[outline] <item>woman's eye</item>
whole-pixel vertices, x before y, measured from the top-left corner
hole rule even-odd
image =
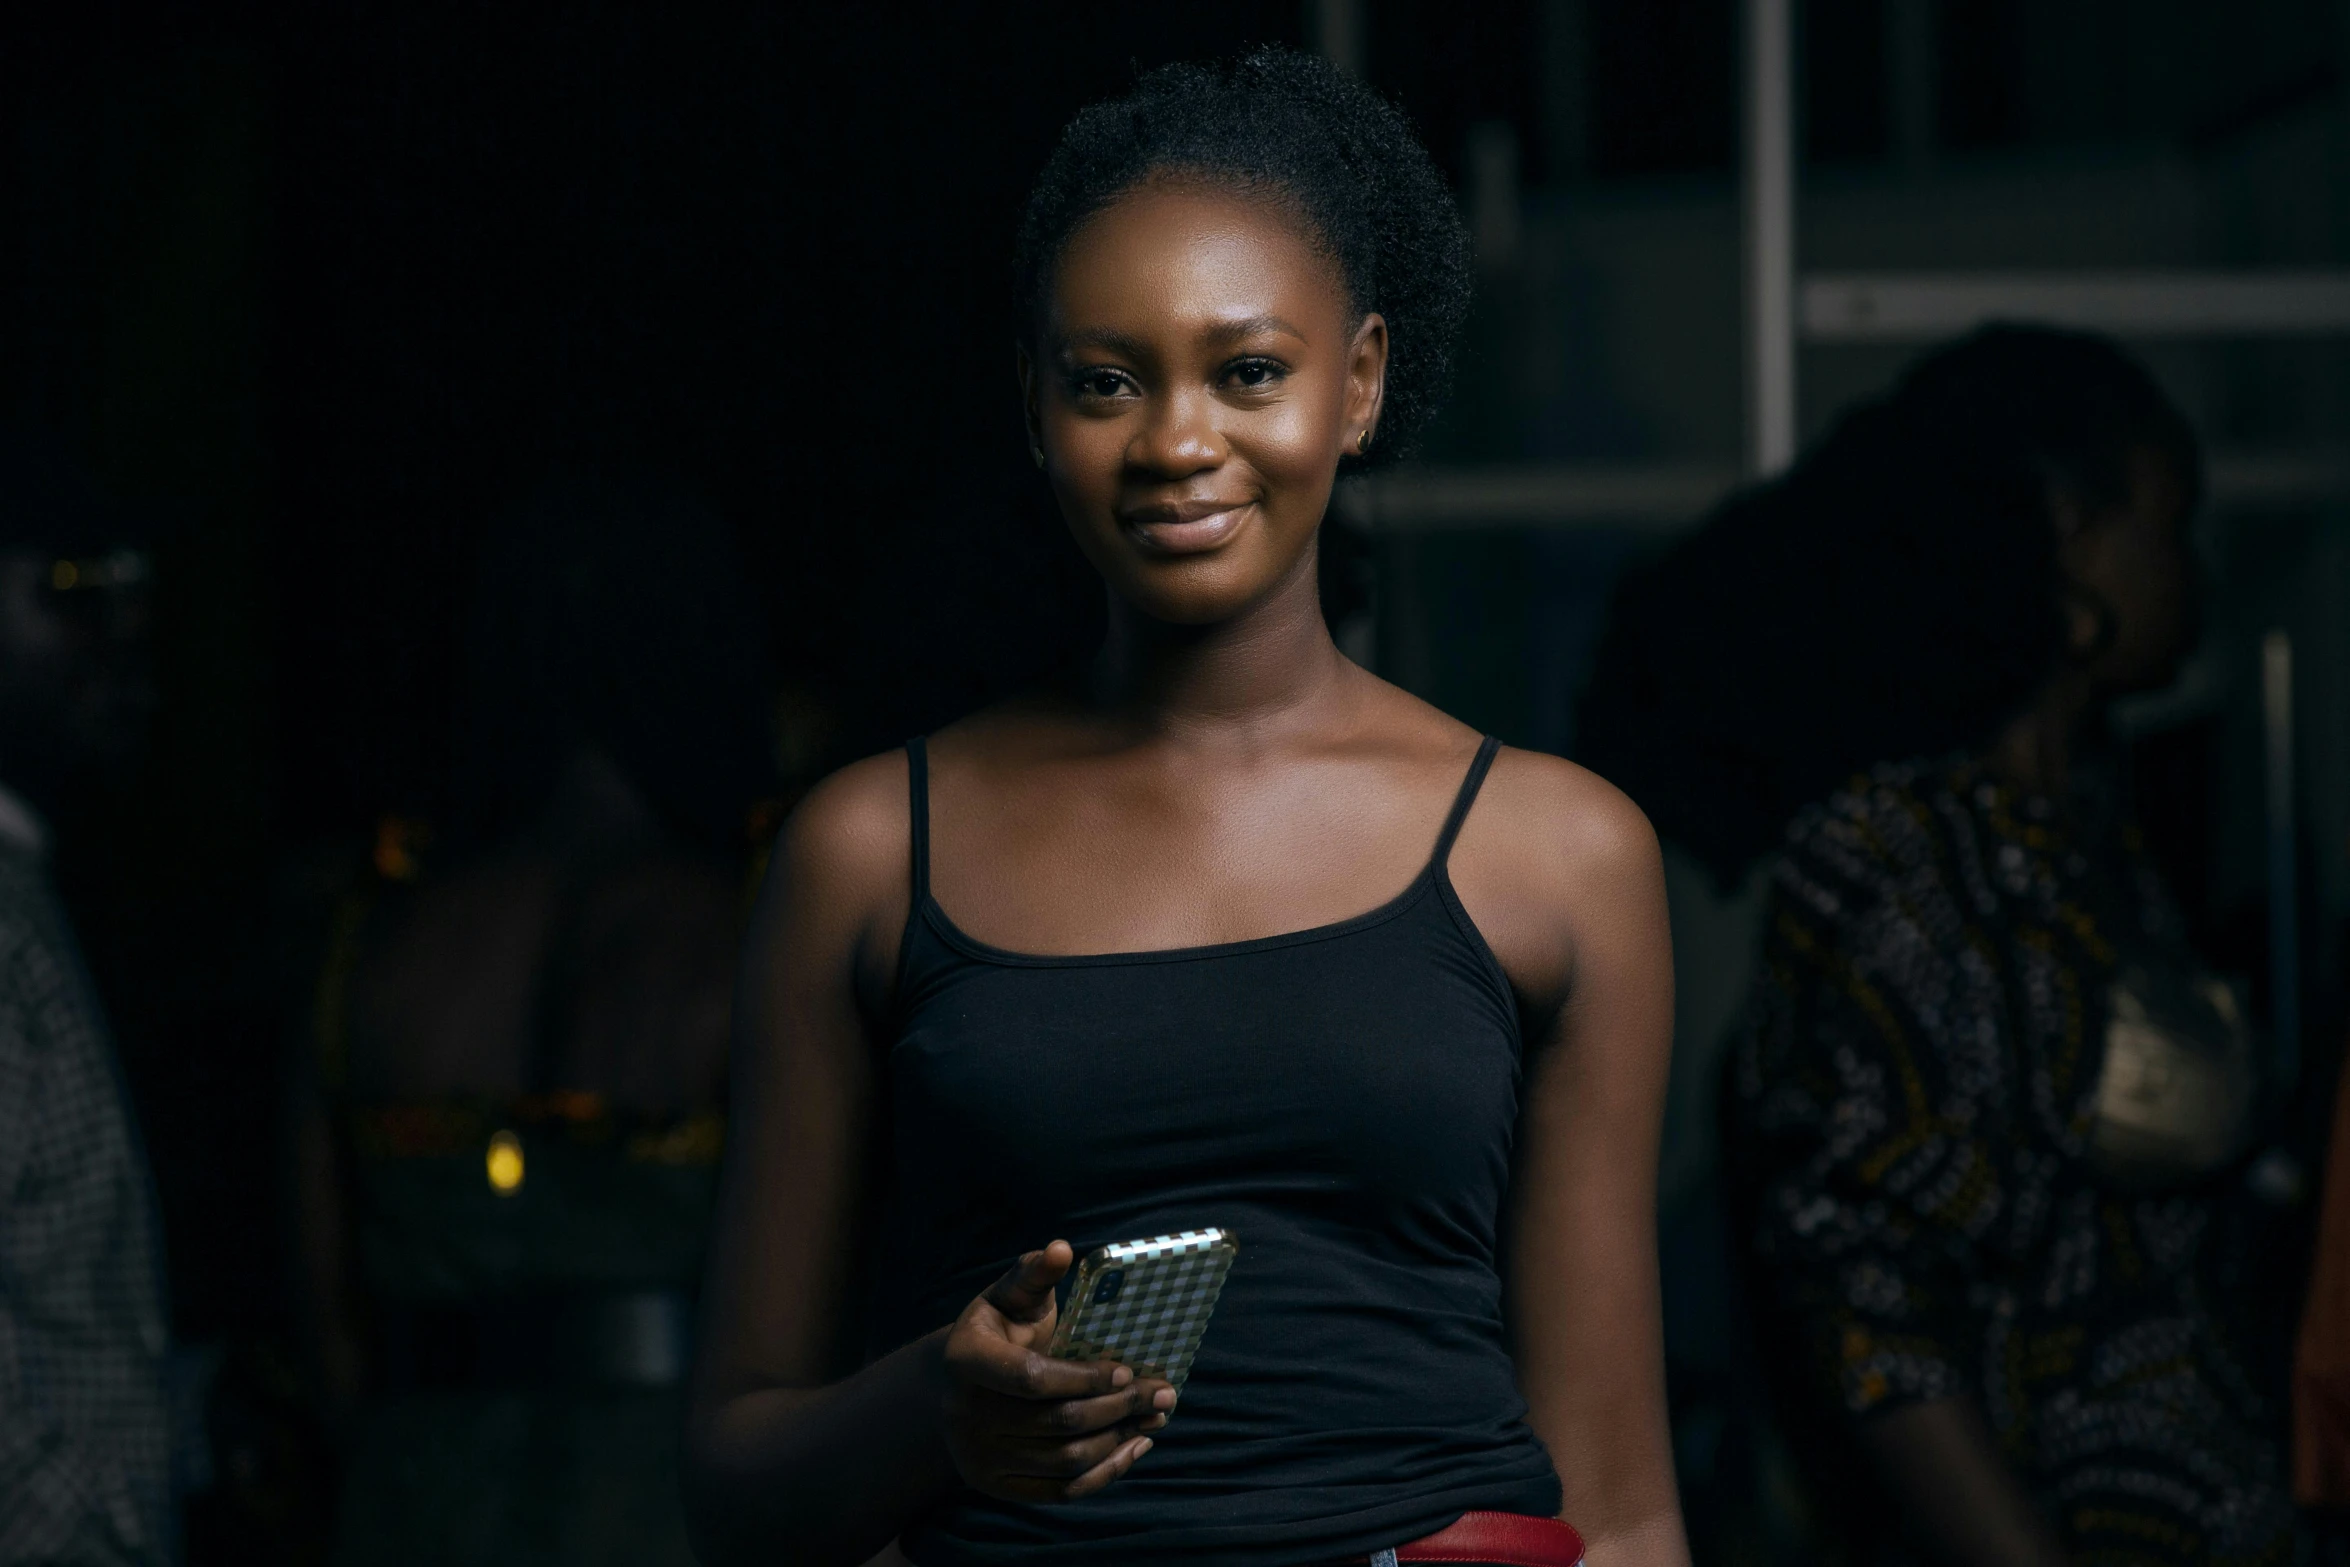
[[[1088,398],[1109,398],[1117,396],[1126,386],[1126,377],[1119,371],[1104,368],[1081,371],[1073,379],[1074,390],[1078,396]]]
[[[1263,388],[1277,382],[1283,375],[1283,368],[1274,361],[1263,359],[1248,359],[1237,362],[1227,370],[1227,378],[1232,384],[1249,389]]]

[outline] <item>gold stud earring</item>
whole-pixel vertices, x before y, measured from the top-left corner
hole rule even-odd
[[[1037,469],[1042,470],[1045,466],[1045,456],[1040,445],[1032,445],[1030,449],[1032,459]]]
[[[1359,434],[1355,444],[1358,455],[1367,455],[1371,439],[1371,430],[1366,427]]]

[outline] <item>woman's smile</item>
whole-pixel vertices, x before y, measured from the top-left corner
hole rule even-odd
[[[1255,501],[1242,499],[1203,498],[1151,502],[1121,509],[1118,517],[1128,532],[1146,549],[1163,556],[1203,553],[1218,549],[1238,533],[1255,509]]]
[[[1042,314],[1020,360],[1032,447],[1076,541],[1126,606],[1159,625],[1227,624],[1267,603],[1280,585],[1311,574],[1314,545],[1340,456],[1360,449],[1378,413],[1387,349],[1384,318],[1357,305],[1335,263],[1295,210],[1263,196],[1175,177],[1143,181],[1085,219],[1059,253]]]

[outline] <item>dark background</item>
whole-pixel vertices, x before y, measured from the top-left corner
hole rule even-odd
[[[557,467],[646,469],[702,497],[735,525],[771,628],[776,678],[825,710],[828,760],[889,746],[1084,648],[1099,621],[1094,589],[1027,461],[1013,393],[1007,252],[1023,189],[1068,114],[1157,62],[1309,37],[1301,4],[787,7],[140,4],[89,0],[15,11],[0,29],[0,416],[55,428],[111,494],[158,523],[161,713],[149,763],[124,789],[75,802],[59,869],[114,1016],[161,1191],[179,1332],[191,1343],[272,1344],[288,1335],[276,1089],[311,993],[319,896],[388,814],[430,822],[443,811],[460,605],[475,540]],[[1465,184],[1473,126],[1509,126],[1529,189],[1550,196],[1729,188],[1736,129],[1736,23],[1728,0],[1598,0],[1586,7],[1570,98],[1537,0],[1376,0],[1367,7],[1368,74],[1417,118],[1440,161]],[[1945,157],[2015,161],[2086,144],[2158,145],[2210,163],[2262,126],[2339,102],[2339,8],[2279,0],[2238,50],[2149,78],[2117,42],[2160,24],[2191,40],[2194,6],[2076,0],[2059,43],[2026,0],[1936,6],[1934,140]],[[1572,682],[1508,664],[1495,609],[1532,584],[1611,571],[1622,551],[1540,548],[1499,534],[1416,556],[1442,655],[1417,684],[1513,739],[1559,734]],[[1816,0],[1802,8],[1801,85],[1806,176],[1867,178],[1897,155],[1886,4]],[[1495,366],[1517,319],[1506,287],[1481,304],[1456,414],[1431,444],[1439,461],[1665,450],[1664,437],[1536,430]],[[2205,735],[2187,761],[2181,836],[2213,831],[2193,791],[2226,773]],[[2302,557],[2268,542],[2280,578]],[[2238,398],[2239,427],[2271,417]]]
[[[60,430],[111,492],[160,520],[162,715],[150,764],[127,792],[82,803],[61,868],[121,1032],[164,1200],[181,1332],[198,1340],[281,1326],[271,1093],[304,947],[278,920],[318,846],[360,843],[386,813],[433,821],[445,782],[460,607],[472,540],[557,465],[644,467],[695,491],[735,523],[768,613],[780,676],[810,687],[828,711],[835,758],[888,746],[1085,647],[1098,620],[1093,587],[1027,463],[1013,394],[1006,284],[1011,231],[1026,184],[1068,114],[1155,62],[1304,37],[1299,5],[808,8],[139,5],[115,0],[12,17],[0,66],[9,119],[0,410]],[[1607,9],[1594,137],[1601,173],[1729,166],[1732,11],[1683,1]],[[1418,116],[1442,156],[1477,118],[1537,119],[1530,6],[1374,5],[1372,72]]]

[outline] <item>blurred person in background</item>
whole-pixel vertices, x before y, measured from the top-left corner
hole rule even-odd
[[[363,893],[345,905],[318,995],[316,1041],[300,1096],[297,1194],[319,1379],[348,1451],[334,1557],[339,1563],[688,1563],[676,1497],[677,1392],[717,1171],[732,980],[748,872],[746,821],[772,788],[762,646],[723,521],[652,483],[573,477],[553,481],[486,541],[476,571],[461,684],[453,816],[437,849],[414,826],[386,825]]]
[[[2227,1321],[2215,1267],[2261,1107],[2256,1057],[2236,996],[2201,967],[2143,852],[2100,719],[2108,701],[2172,682],[2197,633],[2189,519],[2199,496],[2199,450],[2182,418],[2141,368],[2103,340],[2060,331],[1993,326],[1924,359],[1882,400],[1851,412],[1785,476],[1733,498],[1692,539],[1623,591],[1584,708],[1585,754],[1729,886],[1774,845],[1758,976],[1732,1044],[1724,1096],[1730,1222],[1751,1282],[1764,1370],[1827,1516],[1864,1562],[1900,1532],[1933,1560],[1957,1564],[2281,1562],[2295,1547],[2274,1429],[2279,1406]]]
[[[143,740],[152,699],[145,659],[144,556],[126,547],[127,524],[102,507],[50,441],[28,431],[0,428],[0,1564],[154,1564],[177,1556],[161,1240],[147,1167],[108,1027],[48,873],[48,817],[100,771],[128,765]]]

